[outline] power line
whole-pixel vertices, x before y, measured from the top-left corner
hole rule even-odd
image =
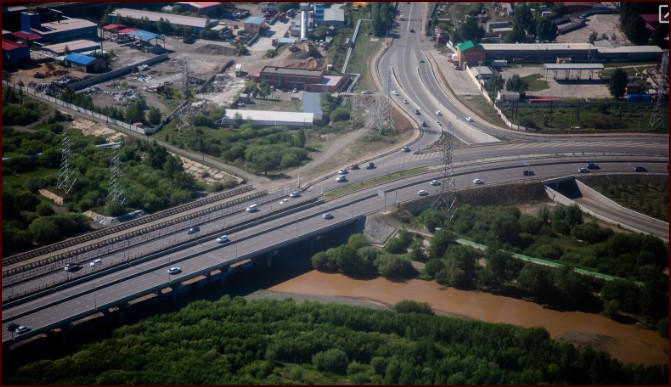
[[[443,168],[441,180],[441,192],[433,202],[432,207],[442,209],[445,214],[448,221],[451,221],[454,215],[454,206],[456,199],[455,193],[456,191],[456,184],[454,180],[453,160],[454,148],[454,140],[452,123],[450,122],[447,130],[441,128],[441,138],[443,141],[443,159],[442,157]]]

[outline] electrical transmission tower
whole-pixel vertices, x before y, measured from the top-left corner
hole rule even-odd
[[[188,78],[188,63],[186,59],[183,59],[182,64],[182,94],[181,103],[182,107],[177,114],[177,120],[178,122],[177,127],[178,135],[181,135],[188,130],[193,128],[190,122],[189,117],[191,113],[188,104],[188,102],[191,96],[190,94]]]
[[[657,131],[660,126],[664,124],[665,120],[664,113],[667,109],[666,104],[668,100],[668,50],[664,52],[664,53],[660,67],[660,79],[658,84],[657,82],[657,98],[650,120],[648,130],[651,132]]]
[[[386,68],[384,75],[384,94],[381,98],[376,98],[375,109],[373,116],[375,119],[373,123],[373,129],[378,131],[381,134],[389,130],[395,130],[391,116],[391,103],[390,99],[391,87],[391,73],[390,68]]]
[[[453,161],[454,143],[453,128],[451,122],[449,122],[447,130],[443,129],[441,135],[444,141],[443,148],[443,170],[441,184],[441,191],[437,198],[433,202],[432,207],[442,209],[446,215],[447,220],[451,221],[454,215],[454,206],[456,199],[455,193],[456,191],[456,184],[454,180],[453,169]]]
[[[353,93],[350,97],[350,122],[353,126],[359,124],[363,122],[363,110],[361,106],[360,107],[361,101],[359,96],[357,93]]]
[[[121,182],[122,172],[121,168],[122,164],[119,158],[119,152],[120,146],[116,146],[112,149],[113,153],[110,165],[110,183],[106,200],[108,203],[113,202],[117,202],[123,204],[125,200],[123,189],[121,186]]]
[[[57,187],[66,193],[69,193],[75,183],[77,179],[73,176],[72,167],[70,161],[72,156],[71,145],[69,137],[65,129],[62,134],[62,138],[61,155],[62,153],[61,161],[60,172],[57,183]]]

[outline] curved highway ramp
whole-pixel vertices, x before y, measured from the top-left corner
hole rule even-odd
[[[668,243],[669,239],[669,223],[648,216],[622,206],[591,188],[574,177],[574,176],[544,181],[545,189],[549,197],[555,202],[566,205],[577,204],[583,212],[605,221],[636,232],[645,233],[653,235]]]

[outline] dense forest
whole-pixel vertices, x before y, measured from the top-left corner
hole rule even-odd
[[[649,235],[629,233],[616,233],[593,222],[584,222],[583,215],[578,206],[541,207],[537,216],[523,214],[515,207],[478,207],[464,205],[457,209],[451,222],[445,222],[444,212],[434,209],[426,209],[415,220],[414,228],[425,228],[435,231],[426,247],[420,235],[401,229],[396,237],[388,240],[383,249],[371,246],[363,234],[352,235],[347,244],[316,253],[311,259],[314,269],[327,272],[338,272],[356,278],[370,278],[378,276],[399,280],[417,277],[464,290],[474,289],[524,298],[560,309],[602,313],[611,317],[629,314],[640,316],[640,321],[657,330],[663,337],[668,337],[668,278],[662,271],[668,264],[667,246],[659,239]],[[513,258],[512,253],[518,253],[560,263],[564,266],[558,269]],[[614,281],[607,281],[574,272],[575,267],[622,278]],[[456,242],[458,236],[489,246],[485,252]],[[424,268],[420,273],[412,266],[412,261],[424,262]]]
[[[60,240],[87,230],[89,219],[80,214],[90,209],[103,214],[117,216],[137,209],[154,212],[194,200],[206,187],[197,184],[194,178],[185,172],[178,157],[169,154],[162,146],[128,137],[124,139],[118,151],[122,174],[120,183],[124,190],[125,203],[106,201],[111,174],[110,165],[113,150],[95,147],[107,142],[103,137],[84,136],[79,129],[69,129],[71,118],[40,103],[17,94],[5,95],[3,97],[3,125],[2,136],[3,166],[2,218],[3,238],[3,256]],[[67,135],[72,153],[70,160],[71,170],[75,181],[69,193],[62,192],[57,187],[61,163],[61,150],[64,131]],[[39,189],[48,189],[66,198],[64,205],[58,206],[38,193]],[[225,185],[211,188],[221,190]]]
[[[20,367],[15,374],[6,376],[3,381],[12,384],[345,384],[661,384],[668,382],[668,367],[622,364],[604,352],[551,340],[543,328],[522,328],[504,324],[494,324],[428,315],[424,313],[406,313],[309,302],[298,304],[291,300],[258,300],[249,302],[240,297],[225,296],[216,301],[194,301],[180,311],[151,317],[137,324],[117,329],[111,338],[85,346],[79,351],[61,359],[43,360]]]

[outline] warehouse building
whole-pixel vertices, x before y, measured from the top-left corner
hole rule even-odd
[[[183,11],[189,11],[194,12],[200,15],[210,15],[215,14],[221,2],[178,2],[176,3]]]
[[[89,73],[104,70],[107,66],[106,62],[99,58],[95,58],[87,55],[76,53],[72,53],[65,56],[64,61],[66,65],[78,71]]]
[[[204,29],[218,25],[219,21],[204,18],[178,15],[167,13],[147,11],[124,8],[120,8],[108,15],[117,23],[119,22],[119,18],[124,17],[134,19],[141,19],[145,18],[153,22],[157,22],[161,19],[168,21],[172,26],[181,27],[191,27],[195,33],[198,33]]]
[[[558,58],[570,58],[572,62],[587,62],[594,61],[601,62],[660,61],[664,50],[657,46],[632,46],[608,47],[599,47],[586,43],[544,43],[522,44],[492,44],[484,43],[480,45],[484,48],[487,60],[504,60],[515,63],[525,62],[546,63],[555,63]]]
[[[338,28],[344,26],[345,22],[345,14],[343,9],[339,8],[332,7],[324,10],[324,14],[322,20],[318,24],[322,26]]]
[[[24,63],[28,62],[30,59],[30,51],[28,46],[2,38],[2,42],[3,64],[3,69],[14,69]]]
[[[479,44],[470,40],[469,40],[458,45],[457,49],[457,54],[458,62],[459,66],[469,65],[473,65],[477,66],[485,62],[485,50],[482,45]]]
[[[41,36],[44,41],[53,44],[65,42],[76,39],[86,39],[97,40],[97,24],[83,19],[70,18],[64,17],[57,21],[46,23],[41,23],[39,14],[35,12],[23,12],[21,15],[21,30],[27,33],[35,34]]]
[[[42,49],[48,53],[59,56],[64,55],[70,53],[81,53],[93,51],[100,48],[99,43],[90,40],[82,39],[56,44],[43,46]]]
[[[260,33],[261,29],[267,24],[264,18],[259,16],[251,16],[245,19],[243,24],[245,32],[250,33],[248,34],[254,35]]]
[[[288,68],[273,66],[265,66],[259,74],[259,80],[267,83],[277,88],[286,89],[296,88],[300,90],[305,90],[305,86],[309,84],[320,84],[323,76],[323,71],[317,70],[311,70]]]
[[[299,127],[309,127],[313,125],[314,119],[314,113],[294,112],[270,111],[251,110],[231,109],[226,109],[223,124],[228,125],[241,124],[248,122],[260,126],[276,126]]]

